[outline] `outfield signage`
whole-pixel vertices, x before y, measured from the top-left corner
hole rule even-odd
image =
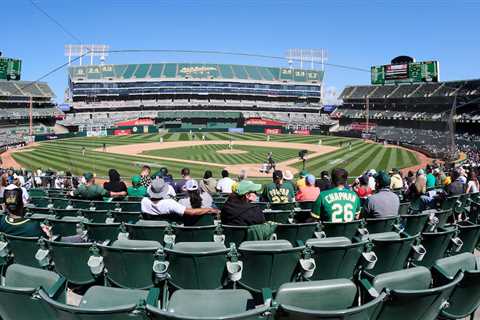
[[[265,128],[264,133],[267,134],[281,134],[281,129],[277,128]]]
[[[299,130],[294,130],[293,134],[307,136],[311,134],[310,130],[306,129],[297,129]]]
[[[268,119],[260,118],[250,118],[246,120],[245,120],[244,124],[247,125],[253,125],[272,126],[282,126],[286,124],[283,122]]]
[[[20,80],[21,78],[21,69],[22,61],[17,59],[6,58],[0,57],[0,80]]]
[[[439,81],[439,65],[438,61],[424,61],[422,62],[409,62],[371,67],[371,83],[375,85],[379,85],[401,83],[437,82]]]
[[[118,136],[123,136],[130,135],[132,134],[132,130],[130,129],[116,129],[113,131],[113,135]]]

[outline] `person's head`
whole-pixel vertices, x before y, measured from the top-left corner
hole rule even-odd
[[[149,176],[151,174],[151,170],[150,166],[146,165],[145,164],[142,168],[141,173],[142,176]]]
[[[452,182],[456,180],[460,177],[460,172],[458,170],[454,169],[453,171],[452,169],[450,176],[451,174]]]
[[[14,178],[13,182],[13,186],[14,184],[15,186],[20,188],[22,186],[21,183],[20,179],[17,177],[18,178]]]
[[[320,175],[321,178],[324,179],[328,179],[330,178],[329,175],[328,171],[322,171]]]
[[[331,173],[331,177],[333,185],[337,187],[342,186],[344,186],[347,182],[348,177],[348,173],[345,169],[341,168],[334,168]]]
[[[182,177],[184,178],[188,178],[190,175],[190,169],[188,168],[182,168],[181,173]]]
[[[389,175],[384,171],[379,171],[375,176],[376,188],[379,189],[383,189],[388,188],[390,187],[391,179]]]
[[[191,179],[186,182],[185,186],[185,190],[187,191],[189,197],[190,203],[192,208],[201,208],[202,204],[202,200],[198,183],[196,180]]]
[[[358,178],[358,179],[360,186],[366,186],[368,185],[368,181],[369,179],[368,175],[363,175]]]
[[[314,186],[315,184],[315,176],[314,176],[310,174],[305,177],[305,181],[307,186]]]
[[[370,169],[367,173],[368,176],[372,177],[376,175],[377,173],[375,169]]]
[[[286,170],[284,175],[283,178],[285,180],[289,181],[293,180],[294,177],[291,171],[290,170]]]
[[[304,170],[301,170],[299,173],[300,180],[301,179],[305,178],[309,173],[307,172],[309,171]]]
[[[134,187],[139,187],[141,184],[141,176],[137,175],[133,175],[131,180],[133,188]]]
[[[272,179],[275,184],[281,184],[283,180],[283,174],[281,170],[275,170],[272,175]]]
[[[468,180],[473,181],[477,181],[477,175],[476,173],[473,169],[469,171],[468,176]]]
[[[245,169],[241,169],[238,176],[238,181],[241,181],[246,179],[248,175],[247,176],[247,171]]]
[[[152,201],[157,200],[168,198],[168,185],[162,178],[156,177],[158,178],[153,179],[151,184],[149,188],[148,189],[148,194]]]
[[[225,178],[229,176],[229,172],[228,171],[224,169],[225,170],[222,170],[221,174],[223,179],[224,178]]]
[[[94,184],[95,182],[95,178],[93,174],[94,173],[89,172],[85,172],[87,173],[84,173],[83,177],[84,177],[86,185],[87,184]]]
[[[211,170],[206,170],[204,174],[204,177],[202,178],[207,179],[212,178],[213,175]]]
[[[4,192],[4,202],[6,211],[11,215],[22,217],[24,216],[24,207],[22,189],[17,187],[11,187],[13,188],[8,187]]]
[[[110,169],[108,173],[110,183],[111,182],[120,182],[120,176],[119,172],[115,169]]]
[[[262,185],[260,184],[256,184],[251,181],[247,180],[242,180],[244,181],[239,182],[237,187],[236,190],[236,194],[241,197],[244,201],[249,202],[255,202],[257,199],[257,195],[256,193],[260,191],[262,187]]]

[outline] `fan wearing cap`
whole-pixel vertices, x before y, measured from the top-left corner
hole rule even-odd
[[[208,214],[218,214],[220,210],[212,208],[188,208],[169,197],[169,185],[161,178],[158,177],[153,180],[148,190],[148,197],[144,197],[141,202],[142,213],[153,219],[154,216],[166,216],[177,217],[185,215],[190,215],[194,216]]]
[[[327,171],[322,171],[320,174],[320,179],[317,179],[315,183],[315,184],[321,191],[325,191],[332,188],[330,177]]]
[[[299,173],[299,178],[296,182],[296,185],[297,189],[301,189],[300,188],[305,186],[306,185],[305,178],[309,173],[305,170],[301,170]]]
[[[365,207],[365,213],[366,217],[371,218],[381,218],[391,216],[397,216],[400,204],[399,197],[395,193],[390,190],[391,178],[387,173],[383,171],[379,171],[375,176],[376,186],[378,192],[374,194],[368,198]]]
[[[142,185],[142,179],[140,175],[136,175],[131,178],[132,186],[127,187],[127,193],[129,197],[143,197],[147,195],[147,188]]]
[[[80,184],[77,189],[73,190],[73,197],[88,200],[103,200],[103,197],[109,197],[109,192],[102,187],[96,184],[94,175],[90,172],[86,172],[83,176],[85,180],[85,183]]]
[[[262,209],[255,203],[257,199],[256,193],[260,191],[262,187],[260,184],[256,184],[251,181],[243,180],[238,185],[235,193],[231,194],[223,206],[221,213],[221,223],[226,225],[241,226],[247,226],[265,223],[265,218]]]
[[[187,208],[211,208],[213,204],[213,199],[209,193],[200,190],[198,182],[192,179],[186,182],[184,188],[187,192],[187,196],[183,198],[178,201],[179,203]]]
[[[10,185],[5,188],[4,195],[4,201],[5,209],[8,214],[0,219],[0,232],[15,236],[30,237],[49,237],[43,230],[39,222],[25,218],[25,214],[22,191],[23,190],[13,185]]]
[[[305,177],[306,186],[300,188],[297,193],[295,199],[300,202],[305,201],[315,201],[319,195],[320,191],[320,189],[319,188],[315,186],[315,177],[310,174]]]
[[[376,184],[374,176],[375,176],[377,172],[376,171],[375,169],[371,169],[367,172],[368,178],[369,176],[368,185],[372,191],[375,191]]]
[[[283,174],[281,170],[274,170],[272,177],[273,182],[265,186],[263,190],[262,197],[263,201],[274,203],[286,203],[294,201],[295,191],[291,183],[284,183]]]
[[[390,188],[393,190],[395,190],[402,189],[404,185],[402,175],[401,177],[400,172],[397,168],[393,168],[390,172],[391,178]]]

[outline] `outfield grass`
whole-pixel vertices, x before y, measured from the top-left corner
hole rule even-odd
[[[94,149],[101,148],[104,142],[107,146],[157,142],[161,139],[158,134],[146,134],[142,135],[117,136],[86,138],[87,137],[44,142],[29,151],[14,153],[12,157],[24,167],[29,169],[50,168],[55,170],[70,171],[74,174],[81,174],[86,171],[92,171],[103,177],[111,167],[118,169],[122,176],[130,176],[139,172],[139,168],[134,163],[148,163],[155,167],[167,166],[174,177],[178,177],[182,167],[190,167],[193,177],[201,177],[206,169],[210,169],[216,176],[220,175],[221,167],[207,167],[203,165],[182,162],[181,159],[203,161],[219,163],[260,163],[264,161],[268,150],[262,147],[251,147],[248,154],[230,155],[222,155],[207,146],[193,146],[188,153],[184,148],[168,149],[168,155],[162,152],[162,156],[177,157],[178,161],[157,160],[139,155],[135,156],[105,153]],[[271,135],[270,141],[305,143],[317,144],[319,139],[323,140],[321,144],[341,147],[336,151],[307,160],[307,169],[317,176],[323,170],[330,170],[335,167],[344,167],[350,172],[351,176],[356,176],[371,168],[379,170],[395,167],[402,168],[419,164],[414,154],[407,150],[395,148],[387,148],[381,145],[366,143],[361,140],[339,137],[319,136]],[[207,133],[206,140],[240,140],[265,141],[267,137],[263,134],[251,133],[240,134],[218,133]],[[163,141],[197,140],[201,139],[201,134],[190,135],[186,133],[168,133],[163,135]],[[272,148],[277,162],[297,157],[298,150],[283,148]],[[84,158],[81,152],[82,146],[88,149]],[[256,155],[247,161],[243,156]],[[238,149],[249,146],[234,145]],[[298,168],[302,166],[300,162],[293,165]],[[345,146],[345,142],[351,142],[351,147]]]

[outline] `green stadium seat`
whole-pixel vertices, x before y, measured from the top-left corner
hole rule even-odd
[[[106,222],[106,219],[111,215],[113,219],[113,214],[108,210],[98,210],[82,209],[84,210],[80,210],[81,216],[85,218],[89,221],[95,223],[102,223]]]
[[[166,63],[164,68],[163,70],[162,77],[169,78],[175,78],[177,75],[177,64],[171,63]]]
[[[44,208],[48,207],[49,203],[49,198],[45,197],[32,197],[34,196],[30,197],[29,202],[35,206],[35,207]]]
[[[366,227],[369,233],[380,233],[393,231],[395,230],[395,226],[398,225],[399,221],[399,217],[397,216],[390,216],[392,217],[373,218],[369,218],[365,219],[366,223]]]
[[[480,225],[471,223],[472,222],[465,221],[457,223],[457,226],[459,230],[459,234],[458,237],[462,240],[463,244],[462,248],[458,251],[459,253],[468,252],[473,253],[477,245],[480,240]]]
[[[315,203],[315,201],[302,201],[297,203],[298,208],[303,209],[313,210],[312,209]]]
[[[267,210],[263,210],[263,212],[265,216],[265,220],[268,221],[285,224],[289,223],[291,218],[293,221],[293,211],[291,210],[277,210],[265,209]]]
[[[66,216],[60,219],[56,218],[52,219],[48,219],[48,223],[52,227],[51,231],[52,235],[58,235],[62,237],[78,235],[80,230],[81,233],[80,223],[87,222],[85,218],[79,217],[74,217]]]
[[[135,224],[127,223],[125,225],[130,239],[136,240],[140,240],[157,241],[163,244],[164,242],[164,236],[166,228],[169,226],[169,223],[165,221],[140,220],[139,220]]]
[[[274,210],[292,211],[295,208],[296,204],[291,202],[289,203],[270,203],[269,205],[269,209]]]
[[[108,240],[113,242],[113,241],[117,240],[120,229],[121,223],[99,223],[85,222],[84,225],[87,231],[88,239],[93,242],[102,242]]]
[[[56,209],[67,209],[70,205],[73,209],[73,207],[71,199],[63,198],[52,198],[53,206]]]
[[[276,225],[275,233],[274,234],[276,239],[282,239],[287,240],[294,246],[298,245],[298,241],[302,241],[303,243],[314,236],[314,234],[318,227],[318,223],[314,222],[312,223],[308,223],[286,224],[280,224]]]
[[[45,189],[30,189],[29,192],[29,196],[32,197],[47,197],[47,191],[46,193]]]
[[[41,300],[37,297],[36,293],[39,288],[43,287],[47,295],[52,296],[63,302],[65,301],[65,280],[53,272],[17,264],[11,264],[6,272],[4,285],[0,286],[0,317],[4,320],[29,320],[33,319],[44,320],[48,320],[55,319],[54,313],[44,307]]]
[[[149,76],[152,78],[160,78],[161,76],[164,65],[162,64],[152,64],[149,72]]]
[[[40,215],[55,215],[55,212],[53,208],[43,207],[29,207],[31,208],[27,208],[27,214],[30,215],[35,215],[33,214]]]
[[[359,234],[359,229],[363,228],[364,220],[353,220],[355,221],[338,223],[330,222],[321,222],[320,227],[321,231],[323,231],[327,237],[336,237],[343,236],[352,239]]]
[[[293,247],[291,243],[285,240],[273,240],[271,241],[246,241],[242,243],[238,249],[243,263],[243,272],[242,277],[239,283],[242,287],[252,292],[259,294],[263,288],[270,288],[273,292],[277,291],[280,285],[295,280],[296,272],[304,247]]]
[[[56,217],[60,219],[60,218],[67,217],[76,217],[81,216],[81,211],[77,209],[58,209],[56,208],[53,210]]]
[[[215,225],[205,226],[180,226],[173,223],[172,228],[175,235],[175,243],[186,242],[203,242],[214,241],[214,234],[217,227]]]
[[[93,201],[93,207],[94,207],[96,211],[112,211],[120,208],[120,202],[113,202],[97,201]]]
[[[135,223],[142,218],[141,212],[137,212],[117,211],[112,211],[111,213],[113,217],[115,222],[124,223]]]
[[[426,253],[423,259],[416,264],[429,268],[433,265],[435,261],[443,257],[447,254],[447,250],[451,249],[455,253],[453,240],[454,242],[457,232],[458,232],[456,227],[451,227],[447,229],[442,228],[438,228],[435,232],[424,232],[421,234],[422,240],[422,245],[426,248]]]
[[[49,241],[48,246],[50,251],[49,253],[53,262],[55,271],[66,279],[68,283],[79,286],[84,286],[94,284],[97,280],[97,276],[93,275],[88,265],[88,261],[91,255],[90,249],[93,244],[91,243],[69,243],[57,241]]]
[[[410,202],[401,202],[399,208],[398,214],[401,215],[406,215],[410,213]]]
[[[155,241],[133,240],[115,240],[111,246],[100,246],[106,270],[106,278],[109,283],[119,287],[133,289],[145,289],[153,287],[156,283],[153,268],[156,253],[162,247],[160,243]]]
[[[236,244],[237,249],[243,241],[247,241],[248,235],[248,231],[249,227],[247,226],[239,226],[221,225],[222,230],[224,235],[225,235],[225,239],[224,243],[228,246],[232,243]]]
[[[169,264],[167,271],[169,275],[168,284],[177,289],[218,289],[222,288],[224,281],[227,259],[227,254],[229,251],[223,244],[215,242],[186,242],[182,243],[176,243],[171,249],[165,248],[165,251]]]
[[[279,308],[275,311],[274,318],[279,320],[288,319],[296,320],[300,319],[304,320],[315,319],[342,320],[373,319],[380,309],[386,297],[384,292],[368,303],[359,306],[357,302],[357,289],[354,283],[347,279],[335,279],[329,280],[294,283],[288,283],[281,286],[278,291],[275,301]]]
[[[129,212],[141,212],[141,203],[137,201],[124,201],[116,203],[119,205],[122,212],[124,211]]]
[[[38,243],[41,238],[31,237],[22,237],[4,234],[5,239],[8,243],[8,249],[11,254],[13,254],[13,259],[14,263],[37,268],[44,267],[39,264],[39,262],[35,257],[35,256],[39,248],[40,248]]]
[[[88,209],[88,210],[92,207],[94,207],[94,205],[93,201],[85,200],[72,199],[71,202],[71,204],[74,208],[79,209]]]
[[[424,231],[428,224],[430,215],[429,213],[421,213],[417,214],[408,214],[400,216],[400,221],[401,230],[405,233],[409,235],[416,235]]]
[[[192,216],[184,215],[182,218],[184,226],[210,226],[214,225],[214,216],[212,215],[208,215]]]
[[[241,320],[255,319],[259,320],[269,318],[264,314],[269,310],[269,306],[265,305],[254,308],[251,307],[252,296],[248,291],[240,289],[234,290],[178,290],[174,292],[163,310],[153,306],[147,305],[147,310],[149,314],[149,318],[156,320],[178,319],[207,319],[214,320],[227,319],[232,320],[243,319]]]
[[[74,320],[120,320],[124,319],[133,320],[144,320],[148,319],[146,314],[145,307],[146,303],[153,305],[157,304],[159,294],[158,289],[150,289],[150,291],[94,286],[88,289],[80,301],[79,306],[75,306],[63,303],[51,298],[44,290],[39,290],[39,296],[43,303],[55,316],[49,319]]]
[[[417,267],[408,269],[385,273],[378,275],[369,281],[365,278],[360,282],[364,288],[363,292],[367,301],[375,297],[384,290],[388,290],[388,299],[386,299],[380,311],[375,319],[382,320],[398,320],[402,319],[417,320],[432,320],[436,319],[442,309],[446,307],[446,302],[457,284],[462,280],[463,275],[461,274],[447,284],[431,288],[432,277],[429,270],[424,267]]]
[[[343,278],[352,279],[357,269],[362,261],[362,254],[367,251],[367,241],[352,243],[351,240],[345,237],[327,237],[329,238],[317,239],[311,239],[306,242],[307,246],[310,246],[313,251],[311,255],[315,261],[317,266],[310,280],[321,280]],[[373,266],[376,261],[370,254],[368,262],[372,262]]]
[[[438,219],[438,223],[436,225],[437,228],[443,228],[447,223],[450,218],[453,214],[453,210],[450,209],[446,210],[445,210],[441,209],[443,210],[430,211],[434,213],[435,217],[439,218]],[[431,212],[429,211],[428,211],[426,212]]]
[[[437,283],[447,283],[453,280],[459,271],[464,273],[463,279],[458,283],[448,299],[449,304],[447,308],[443,309],[440,315],[439,319],[457,319],[470,317],[470,319],[474,320],[474,314],[480,305],[480,271],[479,264],[475,256],[471,253],[464,253],[437,260],[432,267],[432,274]]]

